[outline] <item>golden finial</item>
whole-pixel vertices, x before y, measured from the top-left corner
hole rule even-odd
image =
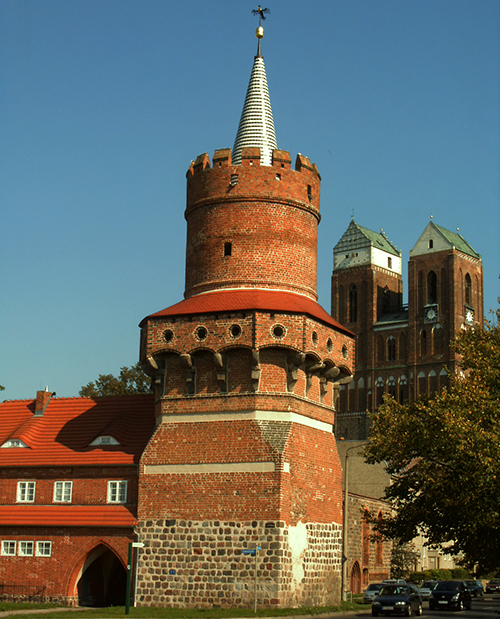
[[[261,44],[261,40],[264,35],[264,30],[262,26],[261,21],[266,19],[266,13],[270,13],[270,8],[262,8],[258,5],[257,9],[251,11],[255,15],[259,15],[259,25],[256,30],[256,36],[258,40],[258,45],[257,56],[261,56],[261,50],[260,48]]]

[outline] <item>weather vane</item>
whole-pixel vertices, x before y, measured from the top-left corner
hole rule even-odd
[[[251,11],[255,15],[259,15],[259,26],[261,26],[261,21],[266,19],[265,13],[270,13],[270,9],[266,8],[262,9],[260,5],[258,5],[257,9]]]
[[[258,45],[257,56],[261,56],[260,43],[264,35],[264,30],[261,24],[262,20],[266,20],[266,13],[270,13],[270,8],[262,8],[259,4],[256,10],[252,10],[252,13],[259,16],[259,25],[256,31],[256,36],[258,39]]]

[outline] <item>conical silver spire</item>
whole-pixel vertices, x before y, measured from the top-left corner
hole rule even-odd
[[[243,147],[259,147],[261,152],[261,165],[272,165],[272,151],[277,148],[277,144],[270,100],[268,89],[264,60],[260,53],[260,40],[263,35],[263,29],[260,25],[256,33],[259,40],[258,54],[255,58],[243,109],[237,133],[232,152],[232,164],[237,165],[241,164],[241,152]]]

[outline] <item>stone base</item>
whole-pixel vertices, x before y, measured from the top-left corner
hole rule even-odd
[[[333,605],[340,603],[341,563],[341,526],[336,523],[299,523],[294,527],[281,522],[243,522],[158,520],[139,522],[137,529],[140,541],[145,542],[145,548],[139,548],[136,599],[137,606],[152,606],[186,608],[223,607],[253,607],[256,593],[258,607],[288,607]],[[260,546],[256,556],[241,553]]]

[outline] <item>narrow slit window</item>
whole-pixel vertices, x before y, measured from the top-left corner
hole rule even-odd
[[[225,242],[224,245],[224,256],[231,256],[232,252],[232,243],[230,242]]]

